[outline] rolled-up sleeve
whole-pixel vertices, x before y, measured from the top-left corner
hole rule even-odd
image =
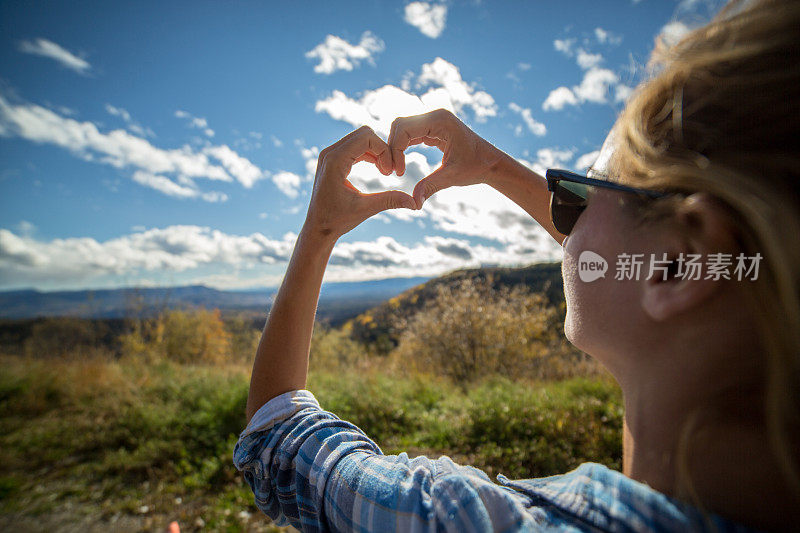
[[[434,461],[424,456],[411,458],[405,453],[389,456],[384,455],[377,444],[356,426],[322,409],[310,390],[298,390],[285,393],[271,400],[257,412],[241,435],[234,449],[234,462],[254,492],[256,506],[279,525],[290,524],[302,531],[437,531],[446,529],[457,531],[492,531],[515,529],[532,518],[524,511],[531,502],[517,491],[492,483],[485,472],[470,466],[457,465],[445,455]]]

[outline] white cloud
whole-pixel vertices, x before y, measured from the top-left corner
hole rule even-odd
[[[574,149],[543,148],[537,151],[538,163],[548,168],[565,166],[572,158],[575,152]]]
[[[527,160],[523,158],[517,158],[518,161],[538,174],[544,176],[548,168],[567,168],[569,162],[575,153],[575,149],[544,148],[537,151],[537,159],[533,161]]]
[[[619,81],[618,76],[608,69],[594,67],[586,71],[580,85],[570,88],[562,86],[550,92],[542,106],[544,110],[561,110],[567,105],[577,105],[585,102],[602,103],[608,102],[608,95],[610,88],[616,86]]]
[[[521,62],[517,64],[518,69],[522,71],[526,71],[531,69],[532,65],[529,63]]]
[[[339,242],[332,253],[329,270],[325,277],[327,281],[361,280],[395,276],[436,275],[459,268],[475,267],[487,264],[516,265],[526,264],[538,261],[552,261],[560,258],[559,250],[526,246],[514,244],[499,248],[491,246],[475,245],[464,239],[438,236],[427,236],[422,241],[409,246],[403,245],[391,237],[383,236],[371,241],[349,242]]]
[[[19,236],[5,229],[0,229],[0,276],[6,285],[42,282],[79,282],[105,275],[128,275],[144,272],[180,272],[208,265],[233,265],[239,267],[286,262],[294,244],[293,240],[272,240],[257,232],[247,236],[230,235],[207,227],[183,225],[147,230],[101,242],[89,237],[39,241],[29,237]]]
[[[120,107],[116,107],[110,104],[106,104],[105,107],[106,111],[110,114],[122,118],[124,122],[129,123],[132,119],[130,113],[126,110]]]
[[[188,146],[172,149],[164,149],[154,146],[148,140],[121,129],[102,133],[93,122],[82,122],[62,116],[46,108],[33,104],[12,104],[0,95],[0,135],[17,137],[41,144],[51,144],[65,149],[88,161],[98,162],[122,169],[126,168],[167,179],[180,187],[197,188],[195,180],[200,179],[229,182],[235,179],[247,188],[266,174],[248,160],[242,157],[225,145],[207,147],[201,151],[196,151]],[[139,177],[138,183],[150,186],[162,192],[170,190],[173,197],[181,194],[162,179],[144,179],[144,174]],[[208,193],[214,197],[221,199],[220,193]],[[198,191],[196,197],[202,198],[203,194]]]
[[[131,115],[125,108],[117,107],[107,103],[105,106],[105,110],[111,115],[121,118],[123,122],[127,125],[128,129],[134,133],[142,137],[148,136],[153,137],[155,136],[154,132],[149,128],[145,128],[140,125],[133,119]]]
[[[615,102],[625,102],[630,96],[632,94],[634,89],[632,87],[622,84],[620,84],[615,87]]]
[[[232,175],[246,188],[250,188],[260,179],[266,177],[265,173],[246,158],[241,156],[225,144],[216,146],[211,146],[203,149],[203,153],[209,155],[218,160],[227,171]]]
[[[181,198],[190,198],[198,196],[199,192],[196,188],[187,186],[180,185],[163,176],[157,175],[143,171],[135,171],[132,177],[134,181],[142,185],[152,188],[169,196]]]
[[[556,50],[568,57],[575,57],[577,63],[580,68],[585,70],[599,65],[604,59],[600,53],[594,54],[583,48],[575,48],[576,39],[572,39],[556,39],[553,43]]]
[[[274,146],[278,148],[282,147],[283,145],[283,141],[274,135],[270,135],[270,139]]]
[[[488,185],[481,184],[462,187],[451,187],[438,192],[426,200],[422,210],[417,211],[401,210],[391,210],[384,212],[388,217],[403,221],[419,221],[428,218],[435,229],[471,237],[479,237],[507,245],[526,243],[530,245],[535,242],[540,252],[552,253],[551,244],[559,246],[533,218],[515,203]],[[410,193],[418,181],[436,169],[420,152],[411,152],[406,155],[406,172],[402,177],[381,175],[373,166],[362,162],[354,166],[349,179],[358,188],[366,193],[392,189],[398,189]],[[548,163],[555,159],[560,160],[571,157],[572,153],[565,150],[543,149],[537,155],[545,158]]]
[[[31,236],[35,233],[37,229],[34,224],[30,222],[25,220],[21,220],[16,226],[21,236]]]
[[[121,279],[139,284],[155,275],[172,277],[172,273],[184,273],[183,279],[191,283],[210,283],[223,287],[240,287],[249,284],[262,284],[266,265],[284,265],[289,259],[297,236],[290,232],[279,239],[271,239],[260,233],[233,235],[206,227],[185,225],[148,229],[100,242],[92,238],[70,238],[45,241],[0,229],[0,276],[4,287],[76,287],[103,284],[119,284]],[[324,281],[352,281],[401,276],[438,275],[454,269],[487,264],[515,265],[561,259],[561,247],[548,237],[552,244],[539,238],[498,247],[472,244],[466,239],[442,236],[426,236],[421,242],[405,245],[388,236],[382,236],[370,241],[341,240],[333,250]],[[490,221],[496,226],[514,224],[514,215]]]
[[[684,36],[690,32],[690,28],[685,23],[678,21],[674,21],[663,26],[657,38],[661,38],[665,45],[669,46],[673,46],[679,42]]]
[[[31,41],[23,41],[19,43],[19,50],[25,53],[47,57],[56,61],[65,67],[82,74],[86,73],[91,69],[91,65],[85,60],[75,55],[54,42],[41,38]]]
[[[569,57],[572,57],[573,53],[573,47],[576,41],[575,39],[556,39],[553,44],[556,50],[563,53]]]
[[[192,185],[190,186],[179,185],[166,177],[149,173],[144,171],[135,171],[132,177],[133,181],[156,190],[168,196],[179,198],[200,198],[208,202],[226,202],[228,198],[226,194],[219,192],[208,192],[204,193]]]
[[[599,149],[591,152],[584,154],[578,157],[574,166],[575,169],[582,172],[585,171],[593,165],[597,159],[600,153]]]
[[[346,122],[355,127],[363,125],[368,125],[385,137],[388,133],[391,122],[398,116],[419,114],[426,111],[426,107],[418,97],[392,85],[386,85],[375,90],[366,91],[359,99],[351,98],[341,91],[336,90],[328,97],[316,102],[315,109],[318,113],[325,112],[334,119]]]
[[[434,39],[439,37],[445,28],[447,12],[448,7],[444,4],[437,4],[426,2],[411,2],[405,6],[404,21],[415,27],[426,36]]]
[[[578,100],[577,98],[571,89],[562,86],[550,92],[550,93],[542,105],[543,110],[547,111],[550,110],[561,110],[567,105],[578,105]]]
[[[192,114],[182,110],[176,110],[174,116],[182,119],[186,119],[190,127],[200,129],[209,137],[213,137],[215,134],[214,130],[208,127],[207,119],[193,116]]]
[[[607,95],[610,87],[618,82],[618,76],[608,69],[596,68],[591,68],[586,73],[580,85],[572,89],[578,99],[582,102],[588,101],[598,103],[603,103],[607,102]]]
[[[462,116],[468,107],[473,113],[476,121],[481,122],[497,114],[497,106],[492,96],[462,79],[459,69],[454,65],[441,58],[437,57],[432,63],[424,64],[416,81],[417,88],[432,86],[419,96],[411,92],[410,81],[407,90],[391,85],[386,85],[377,89],[366,91],[358,98],[351,98],[341,91],[336,90],[327,98],[317,101],[315,108],[317,112],[325,112],[335,119],[343,121],[355,126],[367,125],[383,136],[387,135],[392,121],[399,116],[415,115],[439,108],[444,108]]]
[[[277,187],[285,194],[291,198],[296,198],[298,195],[299,189],[301,182],[301,177],[296,174],[286,171],[280,171],[272,175],[272,180]]]
[[[622,37],[600,27],[596,27],[594,31],[597,41],[602,44],[606,44],[617,45],[622,42]]]
[[[306,181],[312,181],[316,173],[319,151],[318,147],[314,146],[308,148],[301,147],[300,151],[305,163],[306,173]]]
[[[532,111],[528,108],[524,108],[513,102],[511,102],[508,107],[514,112],[520,115],[528,129],[532,133],[537,136],[544,136],[547,130],[544,124],[537,121],[532,117]]]
[[[609,102],[609,93],[613,90],[613,101],[617,103],[625,101],[634,89],[620,83],[619,76],[609,69],[599,67],[604,60],[603,54],[593,53],[582,47],[575,47],[577,39],[554,39],[554,48],[568,57],[574,57],[578,66],[585,72],[580,84],[572,87],[562,86],[551,91],[541,106],[545,110],[560,110],[567,106],[576,106],[586,102],[605,103]],[[622,41],[622,37],[600,27],[595,27],[594,36],[598,43],[616,45]],[[590,39],[584,37],[583,42],[587,47],[590,43]]]
[[[600,64],[603,60],[603,56],[600,54],[592,54],[581,48],[577,50],[576,61],[579,67],[585,70],[590,68],[595,67]]]
[[[433,104],[438,101],[445,105],[449,103],[457,114],[465,107],[471,107],[478,122],[482,122],[488,117],[496,116],[497,107],[492,96],[483,91],[476,90],[474,86],[464,81],[457,67],[438,56],[432,63],[423,64],[417,81],[421,86],[436,85],[441,87],[430,90],[421,96],[423,103],[427,101]]]
[[[306,53],[305,57],[312,59],[318,59],[319,63],[314,68],[314,72],[326,74],[330,74],[338,70],[350,71],[359,66],[362,61],[367,61],[374,65],[373,55],[380,53],[385,49],[384,42],[368,31],[362,34],[360,42],[354,45],[339,37],[332,35],[326,37],[325,41]]]

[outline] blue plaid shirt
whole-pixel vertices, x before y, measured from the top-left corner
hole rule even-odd
[[[359,531],[366,532],[447,531],[462,532],[481,531],[714,531],[748,531],[713,514],[704,516],[699,510],[671,498],[602,465],[587,462],[567,474],[515,481],[499,474],[493,483],[485,472],[473,467],[458,465],[445,455],[435,460],[423,456],[410,459],[405,452],[388,456],[356,426],[322,409],[310,390],[297,390],[275,397],[257,411],[234,448],[234,462],[254,492],[256,506],[279,525],[290,524],[303,531]]]

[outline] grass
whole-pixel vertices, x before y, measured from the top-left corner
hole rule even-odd
[[[232,447],[245,422],[244,414],[250,366],[232,364],[211,366],[187,365],[164,360],[94,358],[70,361],[61,359],[43,360],[8,356],[0,359],[3,371],[0,375],[0,530],[164,530],[169,522],[177,519],[184,530],[277,531],[254,506],[251,492],[232,465]],[[540,383],[489,378],[464,389],[423,375],[403,375],[373,366],[327,371],[313,370],[308,383],[324,408],[361,427],[388,455],[402,451],[436,457],[443,453],[460,462],[516,478],[562,473],[589,459],[620,469],[622,408],[619,390],[612,382],[599,378]]]

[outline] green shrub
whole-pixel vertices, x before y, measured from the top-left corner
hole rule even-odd
[[[450,377],[456,383],[464,385],[484,376],[496,374],[507,376],[531,375],[549,353],[551,344],[562,344],[559,338],[558,313],[543,294],[531,293],[524,286],[494,288],[491,279],[481,281],[467,278],[452,286],[442,285],[437,287],[435,296],[409,320],[403,331],[397,350],[398,356],[415,363],[418,368]]]
[[[73,517],[80,513],[107,520],[119,513],[136,515],[141,505],[155,505],[191,524],[200,515],[208,524],[235,530],[247,521],[237,517],[240,510],[257,513],[247,488],[232,464],[232,448],[245,423],[244,413],[249,381],[249,366],[179,364],[167,358],[124,357],[118,360],[35,360],[11,357],[0,360],[4,370],[0,375],[0,509],[29,516],[51,512]],[[314,344],[309,386],[325,409],[357,425],[387,453],[424,454],[434,458],[445,453],[458,462],[516,478],[562,473],[588,459],[619,469],[621,461],[621,400],[617,386],[603,379],[576,379],[553,383],[515,381],[495,375],[461,388],[446,379],[410,372],[384,357],[367,357],[337,330],[320,330]],[[174,502],[178,496],[186,503],[179,507]]]

